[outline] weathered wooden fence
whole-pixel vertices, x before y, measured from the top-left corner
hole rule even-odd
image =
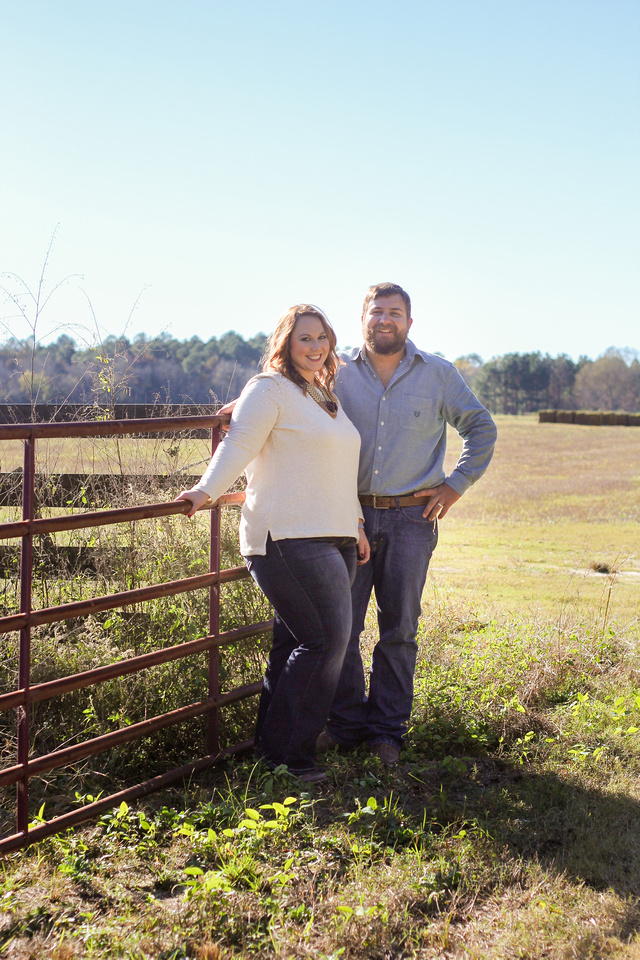
[[[10,403],[0,405],[0,424],[62,423],[95,420],[107,420],[154,419],[197,415],[214,416],[219,405],[205,404],[151,404],[117,403],[110,407],[97,404],[90,404]],[[205,438],[209,435],[209,431],[201,427],[195,427],[189,435]],[[143,434],[147,436],[157,436],[159,431],[151,431]]]
[[[141,474],[36,474],[34,478],[34,511],[37,516],[45,508],[68,508],[94,509],[108,504],[125,502],[130,491],[148,487],[153,493],[174,490],[177,482],[184,488],[192,487],[201,476],[176,473],[171,475]],[[100,568],[103,551],[96,546],[66,544],[54,546],[50,537],[42,536],[34,548],[39,569],[51,576],[58,574],[64,577],[80,574],[96,574]],[[14,507],[22,504],[22,471],[0,474],[0,507]],[[19,567],[19,546],[0,545],[0,578],[16,577]]]

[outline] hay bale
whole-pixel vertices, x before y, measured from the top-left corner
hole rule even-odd
[[[617,414],[613,411],[604,411],[602,414],[602,425],[616,425],[616,418]]]
[[[539,410],[539,423],[555,423],[557,420],[557,411],[554,409],[546,409],[544,410]]]
[[[628,413],[628,426],[640,426],[640,412],[635,413]]]
[[[556,420],[557,423],[566,423],[571,424],[575,422],[575,411],[563,410],[558,410]]]
[[[577,411],[575,415],[575,423],[585,425],[598,426],[602,425],[602,413],[599,411]]]
[[[625,412],[615,412],[615,425],[621,425],[628,426],[629,422],[629,414]]]

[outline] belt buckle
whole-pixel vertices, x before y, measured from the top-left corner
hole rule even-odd
[[[386,495],[379,495],[371,494],[373,508],[382,509],[395,509],[399,504],[392,501],[399,501],[399,498]],[[383,504],[382,501],[386,503]],[[378,501],[381,501],[379,504]]]

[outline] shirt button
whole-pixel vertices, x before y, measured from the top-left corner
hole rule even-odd
[[[384,421],[381,421],[380,425],[384,425]]]
[[[379,472],[380,471],[376,470],[373,472],[377,475]]]
[[[383,396],[382,400],[383,402],[386,401],[386,396]]]
[[[381,445],[380,447],[379,445],[377,449],[380,451],[382,449]]]

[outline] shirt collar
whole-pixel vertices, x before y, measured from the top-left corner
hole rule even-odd
[[[416,356],[420,359],[424,359],[421,353],[410,339],[407,339],[406,344],[406,354],[405,358],[408,362],[407,366],[411,366]],[[358,360],[367,361],[368,359],[366,351],[364,343],[351,359]]]

